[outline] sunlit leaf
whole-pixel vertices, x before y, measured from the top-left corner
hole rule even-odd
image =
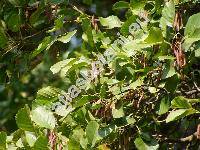
[[[174,98],[171,103],[171,104],[173,108],[178,108],[187,109],[188,107],[188,109],[192,107],[190,103],[189,104],[189,100],[188,102],[187,99],[181,96]]]
[[[33,110],[31,114],[32,114],[32,118],[31,116],[32,121],[34,121],[38,126],[43,127],[50,129],[54,129],[54,128],[56,124],[56,120],[52,112],[48,110],[43,107],[40,106]]]
[[[175,13],[175,5],[173,0],[168,1],[170,2],[166,2],[165,6],[162,11],[162,16],[160,20],[160,27],[164,30],[166,30],[166,26],[168,26],[172,27],[174,21]]]
[[[35,132],[31,132],[25,131],[25,136],[26,140],[30,147],[34,146],[34,142],[35,143],[37,139],[35,134],[33,133]]]
[[[86,136],[88,140],[88,144],[89,142],[93,148],[97,140],[98,134],[99,125],[96,121],[92,121],[90,122],[89,122],[86,128]]]
[[[61,71],[61,69],[68,65],[74,64],[73,63],[77,60],[74,58],[69,58],[71,59],[67,59],[59,62],[53,65],[50,69],[53,73],[54,74],[59,73],[57,72]]]
[[[164,39],[162,33],[162,31],[158,28],[154,27],[150,29],[148,37],[145,39],[145,42],[149,44],[157,44],[164,41]]]
[[[164,79],[169,78],[175,75],[176,73],[174,66],[174,64],[172,60],[171,62],[169,62],[165,65],[162,77]]]
[[[157,150],[159,147],[159,145],[148,145],[143,141],[141,137],[137,137],[139,138],[136,138],[134,142],[136,147],[137,147],[138,150]]]
[[[108,27],[110,29],[117,27],[121,27],[122,25],[122,23],[117,16],[110,16],[106,18],[104,18],[100,17],[100,22],[102,25],[103,26]]]
[[[166,119],[166,121],[167,123],[173,121],[180,119],[192,114],[198,113],[196,110],[192,109],[177,109],[179,110],[174,110],[170,112]]]
[[[70,32],[65,35],[63,35],[57,38],[57,41],[60,41],[64,43],[68,43],[75,34],[76,34],[77,30],[73,30],[75,31]]]

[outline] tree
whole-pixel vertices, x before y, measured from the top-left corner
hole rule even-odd
[[[141,150],[150,149],[181,149],[185,148],[198,150],[200,137],[199,105],[200,101],[199,60],[199,41],[200,13],[198,12],[200,5],[198,1],[150,1],[146,0],[142,1],[135,0],[114,2],[85,0],[78,3],[64,0],[30,1],[1,1],[2,7],[0,13],[1,18],[0,43],[2,56],[1,75],[2,82],[8,90],[17,93],[14,98],[20,98],[16,90],[20,83],[16,81],[35,71],[41,61],[46,61],[43,71],[48,72],[46,79],[49,80],[45,85],[41,85],[41,81],[37,81],[33,91],[37,88],[41,88],[34,97],[32,104],[27,101],[28,96],[24,96],[24,101],[20,106],[15,118],[18,129],[9,136],[4,132],[0,132],[0,141],[1,149],[65,149],[137,149]],[[15,101],[11,100],[8,105],[12,106]],[[35,79],[40,78],[40,74],[36,74]],[[25,84],[24,88],[30,86]],[[50,70],[54,74],[53,78]]]

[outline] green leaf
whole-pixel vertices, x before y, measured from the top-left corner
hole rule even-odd
[[[114,105],[116,106],[112,109],[112,112],[113,118],[119,118],[124,117],[124,113],[123,106],[122,102],[118,102]]]
[[[77,60],[74,58],[69,58],[71,59],[67,59],[59,62],[53,65],[50,69],[53,73],[54,74],[55,74],[61,71],[61,69],[67,66],[68,65],[74,64],[73,63]]]
[[[179,110],[174,110],[170,112],[166,119],[166,121],[167,123],[173,121],[177,120],[192,114],[199,113],[199,112],[194,109],[177,109]]]
[[[83,4],[84,3],[88,5],[91,5],[93,0],[83,0]]]
[[[199,48],[195,50],[195,57],[200,57],[200,48]]]
[[[162,32],[159,28],[153,27],[152,27],[149,32],[148,36],[145,40],[146,43],[151,44],[151,45],[160,43],[164,41],[163,34],[162,36]]]
[[[100,128],[98,132],[100,139],[103,139],[104,138],[113,132],[117,130],[117,126],[113,124],[114,125],[109,125],[105,127]]]
[[[67,150],[81,150],[80,144],[76,141],[74,139],[70,139],[67,143]]]
[[[131,9],[134,15],[135,13],[137,15],[142,9],[143,11],[143,9],[146,4],[146,0],[130,0],[130,3]]]
[[[163,97],[165,98],[162,98],[159,109],[158,114],[161,115],[166,113],[166,111],[167,113],[170,107],[170,102],[168,97]]]
[[[76,108],[76,107],[80,107],[84,105],[92,100],[98,99],[98,97],[97,96],[89,95],[84,95],[79,99],[77,100],[73,106]]]
[[[200,13],[196,13],[198,14],[195,14],[191,16],[190,17],[188,20],[187,24],[186,25],[184,33],[185,37],[185,42],[184,40],[183,47],[185,48],[186,52],[192,44],[197,41],[200,40],[200,20],[198,18],[200,17]]]
[[[11,4],[15,6],[19,6],[20,3],[19,0],[8,0]]]
[[[129,27],[130,27],[132,23],[136,23],[137,16],[135,15],[131,16],[123,23],[123,24],[120,30],[120,32],[124,35],[129,35],[130,34],[129,31]]]
[[[7,23],[8,28],[14,32],[15,32],[19,31],[21,24],[21,22],[20,17],[21,17],[17,12],[11,11],[10,14],[6,20],[6,25]]]
[[[114,15],[110,16],[106,18],[101,17],[99,18],[100,20],[100,24],[101,22],[102,26],[109,27],[107,28],[112,29],[116,27],[121,27],[122,25],[122,23],[117,16],[112,16]]]
[[[36,142],[37,139],[35,134],[36,133],[32,132],[25,131],[25,138],[30,147],[33,147],[35,142]]]
[[[152,145],[150,146],[145,143],[142,139],[143,138],[139,137],[137,138],[136,138],[134,142],[137,149],[140,150],[157,150],[159,147],[158,143],[157,145]]]
[[[199,99],[195,99],[183,98],[186,100],[191,104],[200,103],[200,97]]]
[[[21,137],[23,136],[24,132],[22,129],[20,129],[16,130],[13,134],[12,142],[13,140],[13,142],[17,142],[20,138]]]
[[[59,4],[64,2],[64,0],[49,0],[50,3],[55,4]]]
[[[7,134],[4,132],[0,132],[0,150],[5,150],[6,148],[6,144]]]
[[[7,38],[5,33],[3,29],[3,28],[0,27],[0,48],[4,48],[6,46],[7,42]]]
[[[44,14],[45,8],[44,10],[44,5],[43,4],[39,5],[39,6],[36,11],[32,13],[29,20],[31,25],[34,27],[36,27],[40,26],[45,23],[45,18],[46,16]]]
[[[68,106],[65,105],[60,103],[62,105],[58,105],[55,109],[55,113],[58,115],[65,117],[71,112],[75,109],[71,107],[72,106],[68,104]]]
[[[168,92],[173,93],[177,92],[176,91],[176,89],[178,85],[180,80],[177,74],[176,74],[171,77],[166,79],[165,85],[164,86]]]
[[[136,120],[132,117],[128,116],[127,115],[126,120],[127,125],[131,125],[135,124]]]
[[[87,126],[86,129],[86,136],[88,140],[88,143],[91,144],[92,147],[94,147],[96,142],[98,138],[96,137],[98,137],[98,133],[99,125],[96,121],[90,121]]]
[[[8,0],[10,3],[16,7],[22,6],[26,3],[25,0]]]
[[[130,8],[129,7],[129,3],[124,1],[118,1],[120,2],[116,2],[113,6],[113,10],[118,9]]]
[[[81,145],[83,149],[87,149],[87,144],[88,142],[86,138],[85,137],[85,133],[82,128],[76,128],[78,129],[74,129],[73,132],[72,138],[79,143],[81,144],[79,145]]]
[[[46,136],[39,136],[39,137],[36,141],[34,145],[34,150],[49,150],[48,145],[48,140]]]
[[[88,43],[90,47],[89,51],[90,50],[94,51],[94,47],[95,47],[93,35],[92,33],[91,20],[86,17],[88,16],[82,16],[85,17],[82,21],[82,26],[83,30],[87,37],[86,40],[87,44]]]
[[[105,98],[106,97],[107,85],[105,82],[101,87],[100,91],[100,95],[101,99]]]
[[[190,17],[188,20],[188,21],[185,28],[184,35],[188,38],[193,38],[197,40],[199,40],[200,36],[199,32],[200,28],[200,22],[199,17],[200,19],[200,13],[196,13],[198,14],[195,14],[191,16]]]
[[[160,61],[167,60],[174,60],[176,58],[172,56],[158,56],[158,58]]]
[[[48,36],[44,38],[42,42],[38,45],[37,49],[34,50],[31,56],[31,58],[33,58],[43,51],[46,50],[47,50],[52,46],[55,41],[55,39],[53,37],[49,36]]]
[[[168,28],[166,27],[173,27],[174,20],[175,14],[175,5],[173,0],[168,1],[170,2],[166,2],[165,6],[162,11],[162,17],[161,17],[159,26],[160,26],[163,32],[163,36],[166,37],[167,37],[168,30],[167,30]]]
[[[163,79],[169,78],[175,75],[176,73],[174,66],[174,65],[173,61],[169,62],[164,66],[164,68],[162,78]]]
[[[60,95],[61,93],[61,89],[55,88],[56,87],[47,86],[49,87],[45,87],[41,89],[37,92],[37,96],[35,102],[38,106],[39,105],[43,106],[43,105],[47,106],[51,104],[53,102],[57,100],[58,100],[59,93]]]
[[[174,98],[171,103],[173,109],[174,108],[179,108],[186,109],[189,108],[187,109],[192,108],[191,104],[187,101],[187,99],[181,96],[177,96],[179,97]]]
[[[143,85],[143,80],[144,79],[140,78],[138,79],[132,83],[130,84],[130,88],[135,90],[136,88],[142,85]]]
[[[72,64],[74,65],[70,65],[70,63],[66,66],[61,69],[61,77],[64,77],[71,72],[77,70],[78,68],[87,67],[88,67],[89,63],[89,62],[85,57],[81,57],[79,60],[74,63]]]
[[[32,122],[30,116],[30,110],[28,106],[26,105],[25,107],[19,110],[16,116],[16,122],[18,127],[24,130],[29,131],[34,131],[33,123]]]
[[[40,106],[33,110],[31,114],[32,114],[32,118],[31,116],[32,121],[34,121],[38,126],[43,127],[50,129],[54,129],[54,128],[56,124],[56,120],[52,112],[48,110],[43,107]]]
[[[18,138],[20,139],[16,142],[16,146],[20,148],[23,148],[24,146],[22,139],[23,138]]]
[[[162,16],[160,20],[160,26],[166,33],[166,26],[168,26],[172,27],[173,25],[175,14],[175,5],[173,0],[168,1],[170,2],[166,2],[165,6],[162,11]]]
[[[68,35],[62,35],[62,36],[57,38],[57,41],[60,41],[64,43],[68,43],[75,34],[76,34],[77,30],[73,30],[75,31],[72,31],[68,33],[66,34]]]

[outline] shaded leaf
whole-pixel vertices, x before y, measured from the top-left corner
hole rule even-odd
[[[113,10],[118,9],[129,8],[129,3],[124,1],[118,1],[120,2],[116,2],[113,6]]]
[[[92,100],[94,100],[98,99],[98,96],[88,95],[83,95],[82,97],[75,102],[74,107],[77,108],[75,107],[80,107],[84,105]]]
[[[47,137],[43,136],[39,136],[39,137],[36,141],[34,145],[34,150],[49,150],[48,145],[48,141]]]
[[[6,148],[6,144],[7,134],[4,132],[0,132],[0,148],[1,150],[5,150]]]
[[[158,114],[161,115],[167,112],[168,112],[168,111],[170,107],[170,102],[168,97],[163,97],[165,98],[162,98],[159,109]]]
[[[6,46],[7,42],[7,38],[5,33],[3,29],[3,28],[0,27],[0,48],[4,48]]]
[[[53,37],[49,36],[48,36],[44,38],[42,42],[38,45],[37,49],[34,50],[31,56],[31,58],[35,57],[36,56],[40,53],[45,50],[47,50],[52,46],[55,41],[55,39]]]
[[[24,130],[29,131],[34,131],[33,123],[32,122],[30,116],[30,110],[28,106],[26,105],[25,107],[19,110],[16,116],[16,122],[18,127]]]

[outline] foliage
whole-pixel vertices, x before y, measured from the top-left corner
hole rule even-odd
[[[62,55],[63,60],[56,60],[49,69],[60,82],[56,83],[52,81],[37,92],[35,99],[30,106],[26,105],[16,113],[16,122],[19,129],[7,137],[5,132],[0,132],[0,149],[75,149],[136,149],[140,150],[159,149],[187,149],[198,149],[200,144],[200,123],[199,119],[200,109],[200,82],[199,77],[200,73],[199,32],[200,25],[198,8],[200,8],[198,1],[191,1],[183,0],[175,1],[171,0],[167,2],[155,0],[151,1],[146,0],[140,1],[136,0],[124,1],[119,1],[114,4],[112,14],[105,16],[98,13],[94,15],[84,9],[69,1],[63,0],[27,1],[10,0],[0,2],[2,6],[0,13],[1,18],[0,35],[0,44],[3,63],[0,70],[5,70],[1,75],[2,83],[7,84],[6,77],[12,84],[16,79],[16,72],[25,73],[33,69],[44,57],[46,53],[52,49],[57,52],[56,45],[63,51],[73,38],[82,38],[81,45]],[[52,110],[53,105],[60,102],[60,96],[66,97],[66,93],[70,91],[72,85],[77,85],[77,79],[87,78],[84,83],[79,86],[79,92],[73,95],[67,104],[59,105]],[[33,51],[22,51],[20,55],[12,55],[14,50],[21,48],[25,50],[30,47],[34,47]],[[27,65],[26,69],[20,72],[21,66],[9,64],[12,59],[16,63]],[[90,0],[83,0],[84,6],[95,4],[98,6],[98,2]],[[102,65],[94,65],[100,59]],[[28,63],[36,60],[36,64]],[[100,58],[105,57],[106,63]],[[96,78],[89,79],[91,75]],[[4,64],[11,67],[4,67]],[[15,36],[10,37],[11,33]]]

